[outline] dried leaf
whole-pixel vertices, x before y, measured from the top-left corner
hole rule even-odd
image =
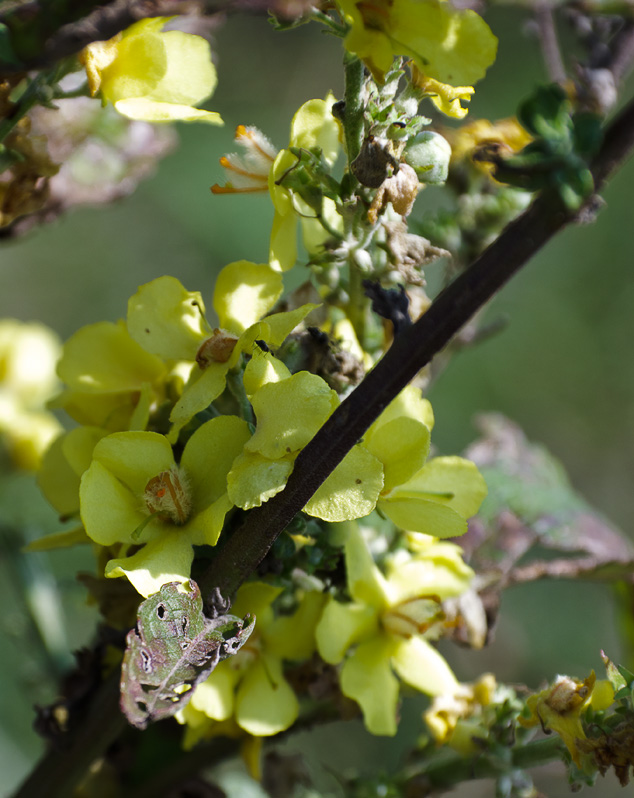
[[[202,599],[197,584],[192,580],[183,584],[174,582],[163,585],[158,593],[151,596],[139,606],[137,629],[129,632],[122,668],[121,689],[121,708],[130,723],[142,729],[150,722],[171,716],[188,702],[196,685],[208,677],[219,661],[237,652],[249,637],[254,627],[255,617],[248,615],[243,619],[228,614],[209,619],[203,613]]]
[[[624,535],[592,508],[573,489],[561,464],[541,446],[529,443],[520,429],[501,415],[485,415],[478,420],[484,437],[471,446],[466,455],[476,463],[486,480],[490,492],[475,520],[471,523],[469,532],[460,540],[476,571],[490,575],[489,584],[499,579],[506,585],[545,577],[615,579],[631,574],[634,561],[634,548]],[[536,557],[539,546],[566,555],[553,558]]]

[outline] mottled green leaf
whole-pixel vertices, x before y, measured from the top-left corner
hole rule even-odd
[[[142,729],[150,722],[169,717],[185,705],[191,696],[196,685],[208,677],[218,662],[237,652],[249,637],[256,621],[250,614],[241,619],[232,615],[223,615],[210,619],[204,615],[201,595],[196,583],[191,580],[186,583],[171,582],[162,586],[159,592],[151,596],[139,606],[137,629],[128,633],[121,678],[121,707],[130,723]]]
[[[467,455],[478,467],[487,482],[489,493],[469,531],[460,541],[473,554],[471,563],[478,571],[497,572],[506,584],[545,577],[576,578],[581,576],[607,579],[630,573],[634,559],[634,548],[624,535],[596,511],[573,489],[561,464],[541,446],[528,442],[521,430],[502,416],[486,415],[478,423],[485,435],[468,450]],[[556,551],[559,556],[537,557],[539,547]]]

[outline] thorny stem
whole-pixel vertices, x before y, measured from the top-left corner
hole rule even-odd
[[[251,511],[242,526],[236,530],[215,559],[201,581],[202,594],[209,595],[216,586],[226,596],[231,596],[257,567],[276,538],[383,409],[424,365],[448,343],[451,338],[483,304],[487,301],[560,230],[575,219],[541,195],[525,213],[509,225],[498,238],[470,267],[442,292],[422,318],[396,338],[391,348],[358,388],[344,401],[299,456],[285,490],[261,507]],[[117,680],[113,676],[98,692],[65,748],[47,753],[15,794],[15,798],[40,798],[45,784],[48,798],[67,798],[94,760],[104,752],[125,726],[117,701]],[[633,101],[610,125],[592,169],[597,192],[630,155],[634,145],[634,105]]]

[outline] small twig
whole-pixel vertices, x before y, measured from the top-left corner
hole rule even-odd
[[[535,10],[535,16],[537,28],[546,67],[551,81],[563,85],[567,78],[566,71],[558,41],[552,6],[545,3],[537,6]]]

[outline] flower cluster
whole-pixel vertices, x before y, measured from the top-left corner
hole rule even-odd
[[[310,335],[301,329],[317,307],[310,303],[279,312],[274,309],[282,290],[281,273],[268,265],[241,261],[227,265],[218,276],[212,300],[218,326],[208,320],[203,297],[171,277],[161,277],[141,287],[129,301],[126,321],[93,324],[78,331],[65,345],[57,372],[67,385],[56,400],[80,425],[59,437],[47,452],[38,480],[62,517],[75,517],[81,526],[43,540],[41,548],[92,540],[105,556],[105,577],[126,578],[143,597],[156,593],[164,583],[190,579],[196,551],[212,549],[231,524],[236,508],[246,511],[263,503],[283,489],[299,454],[341,401],[322,376],[295,367],[288,336]],[[241,733],[257,736],[274,734],[292,725],[299,712],[298,697],[285,675],[288,663],[306,662],[317,652],[326,663],[341,664],[341,691],[359,703],[369,730],[377,734],[395,734],[399,685],[392,669],[410,686],[434,695],[456,686],[452,671],[431,644],[445,630],[442,602],[466,590],[472,575],[455,545],[437,539],[462,534],[486,493],[485,483],[473,464],[459,457],[428,457],[434,413],[418,388],[408,387],[386,409],[305,506],[303,517],[317,519],[291,538],[294,550],[310,549],[316,567],[294,571],[282,583],[248,582],[239,592],[233,611],[257,615],[256,631],[239,655],[219,665],[182,713],[190,741],[218,732],[218,724],[233,723]],[[390,526],[395,550],[377,566],[355,519],[379,520],[378,512]],[[347,587],[322,568],[326,550],[338,552],[347,572]]]
[[[288,147],[278,151],[257,128],[238,125],[235,139],[243,152],[221,158],[229,182],[211,189],[217,195],[265,191],[274,205],[267,262],[240,260],[226,265],[217,276],[208,314],[203,296],[169,275],[143,284],[129,300],[125,319],[80,328],[66,343],[57,370],[64,387],[53,403],[68,413],[78,426],[58,437],[46,454],[39,476],[41,487],[62,518],[75,520],[75,527],[34,545],[41,548],[91,541],[106,578],[127,580],[141,596],[155,595],[165,583],[186,582],[216,556],[216,545],[229,537],[239,519],[283,490],[302,451],[341,403],[343,395],[382,354],[415,305],[424,310],[424,265],[444,253],[407,231],[406,220],[421,189],[446,180],[451,146],[417,111],[425,96],[451,116],[465,115],[459,101],[472,95],[471,83],[480,78],[495,56],[495,39],[479,16],[433,0],[400,0],[372,5],[342,1],[328,13],[338,15],[350,61],[370,69],[358,91],[363,105],[352,136],[349,110],[331,94],[302,104],[292,120]],[[187,745],[218,734],[257,739],[287,730],[299,716],[304,688],[296,670],[330,669],[332,699],[356,703],[371,734],[395,735],[402,684],[431,696],[456,695],[459,681],[433,644],[453,626],[445,603],[467,592],[474,577],[457,544],[441,539],[461,536],[487,493],[484,480],[473,463],[456,456],[430,456],[434,414],[419,386],[410,385],[393,399],[310,499],[272,549],[272,563],[239,588],[231,612],[258,618],[254,631],[236,655],[220,662],[179,713]],[[193,108],[211,94],[216,80],[206,41],[166,27],[168,19],[143,20],[110,41],[90,45],[82,54],[92,92],[125,116],[149,121],[194,120],[219,123],[219,115]],[[284,274],[300,261],[299,226],[314,283],[282,301]],[[368,281],[373,306],[363,294],[363,278]],[[245,746],[251,760],[258,746]]]

